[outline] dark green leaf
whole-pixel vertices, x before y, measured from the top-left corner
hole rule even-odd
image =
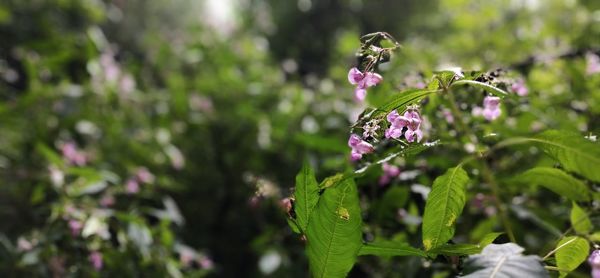
[[[420,101],[427,96],[434,93],[439,92],[439,90],[428,90],[414,89],[401,92],[396,95],[392,96],[386,103],[386,104],[378,108],[377,113],[388,113],[395,109],[398,109],[398,112],[401,113],[405,110],[407,106],[416,103]]]
[[[388,257],[395,256],[415,256],[426,257],[426,253],[419,249],[415,248],[411,246],[406,242],[384,241],[376,241],[371,243],[365,243],[360,250],[359,255],[372,255]]]

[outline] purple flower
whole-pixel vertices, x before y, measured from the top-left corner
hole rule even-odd
[[[115,204],[115,200],[114,196],[110,195],[104,195],[100,200],[100,202],[101,206],[106,207],[110,207],[114,205]]]
[[[400,170],[398,166],[392,165],[387,163],[383,163],[382,166],[383,171],[383,175],[379,178],[379,185],[385,185],[389,183],[393,178],[398,176],[400,174]]]
[[[74,165],[81,166],[85,165],[87,159],[84,153],[77,150],[76,144],[72,142],[67,142],[62,145],[61,149],[63,156],[68,162],[69,163]]]
[[[131,178],[126,181],[126,189],[127,193],[134,194],[138,192],[139,192],[139,184],[137,180],[132,178]]]
[[[364,101],[366,94],[366,89],[376,85],[382,81],[382,76],[373,72],[369,72],[363,73],[357,68],[355,67],[349,70],[348,76],[348,80],[352,85],[356,85],[355,94],[355,99],[358,101]]]
[[[454,118],[451,111],[449,109],[445,108],[443,109],[442,110],[442,114],[447,122],[451,124],[454,122]]]
[[[597,55],[593,53],[587,53],[586,56],[586,64],[587,62],[586,69],[586,74],[589,75],[595,74],[600,72],[600,57]]]
[[[371,120],[364,124],[363,126],[363,138],[367,138],[371,137],[373,138],[377,136],[377,131],[380,128],[377,120]]]
[[[489,121],[490,121],[494,120],[500,116],[501,112],[501,111],[499,107],[500,101],[500,97],[486,96],[484,99],[483,104],[483,108],[481,111],[482,116]],[[475,110],[473,113],[475,114]]]
[[[589,263],[592,269],[592,270],[591,274],[592,278],[600,278],[600,250],[594,250],[590,255],[588,259],[588,263]]]
[[[82,222],[79,221],[74,219],[70,219],[72,220],[69,220],[68,225],[71,232],[72,236],[76,236],[79,235],[83,227],[83,226]]]
[[[144,167],[141,167],[137,169],[135,176],[138,181],[142,183],[147,183],[145,184],[153,183],[155,179],[155,177],[148,169]]]
[[[511,90],[515,93],[520,96],[526,96],[528,93],[528,88],[527,88],[523,79],[518,79],[516,82],[511,85]]]
[[[351,154],[351,160],[354,161],[361,159],[363,154],[367,154],[373,152],[374,150],[373,146],[369,143],[361,139],[358,135],[354,134],[353,134],[349,137],[348,144],[352,149]]]
[[[386,138],[391,138],[398,139],[402,134],[402,129],[406,127],[405,137],[408,142],[412,142],[416,141],[420,142],[423,136],[420,126],[422,121],[418,111],[413,108],[409,108],[404,114],[403,116],[400,116],[396,110],[393,111],[388,114],[387,119],[390,123],[390,127],[386,130],[385,135]]]
[[[98,271],[102,269],[103,265],[103,257],[101,253],[97,251],[92,251],[89,255],[88,259],[94,268],[94,269]]]

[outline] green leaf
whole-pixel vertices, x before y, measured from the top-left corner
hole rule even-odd
[[[483,248],[492,243],[501,233],[489,233],[483,237],[479,244],[447,244],[439,246],[428,251],[428,254],[435,256],[439,254],[449,256],[457,256],[477,254],[481,252]]]
[[[598,165],[600,165],[600,145],[590,141],[577,134],[568,133],[563,131],[549,130],[530,140],[532,140],[550,156],[559,161],[566,170],[575,172],[595,182],[600,182],[600,171],[598,171]]]
[[[428,196],[423,217],[423,244],[426,250],[430,250],[443,244],[453,237],[455,229],[454,224],[462,212],[466,200],[465,191],[465,187],[469,179],[467,173],[459,166],[448,169],[446,173],[435,180],[433,184],[432,189]]]
[[[508,243],[504,244],[491,244],[484,248],[481,254],[469,256],[464,265],[464,276],[460,277],[477,278],[504,277],[526,277],[530,278],[545,277],[549,277],[548,273],[543,266],[540,257],[535,255],[530,255],[526,256],[522,255],[524,249],[518,245],[513,243]]]
[[[310,216],[319,199],[319,191],[318,184],[316,180],[314,172],[308,163],[305,162],[296,177],[295,200],[294,205],[294,209],[296,217],[296,223],[302,231],[306,231]]]
[[[371,255],[388,257],[395,256],[415,256],[426,257],[426,253],[419,249],[412,247],[408,243],[404,242],[388,241],[376,241],[371,243],[365,243],[359,251],[359,255]]]
[[[590,200],[590,195],[587,186],[581,181],[559,169],[547,167],[538,167],[529,170],[517,176],[513,181],[535,185],[539,185],[543,186],[559,195],[566,197],[572,200],[579,201]]]
[[[482,248],[477,244],[445,244],[432,249],[427,252],[434,257],[439,254],[449,256],[459,256],[477,254],[481,252]]]
[[[479,244],[481,248],[485,248],[486,246],[490,244],[499,236],[503,234],[504,233],[495,232],[494,233],[490,233],[485,235],[480,241]]]
[[[452,83],[451,87],[455,87],[463,85],[470,85],[484,90],[492,94],[499,96],[505,96],[509,94],[503,90],[493,86],[486,83],[478,82],[478,81],[462,79],[463,80],[454,81],[456,82]]]
[[[427,96],[434,93],[439,92],[439,90],[430,90],[414,89],[401,92],[387,100],[385,105],[382,106],[377,109],[377,113],[388,113],[395,109],[398,109],[398,112],[401,113],[405,110],[408,105],[416,103],[420,101]]]
[[[591,232],[593,228],[592,222],[590,220],[586,212],[582,209],[573,201],[570,217],[571,224],[573,228],[577,233],[582,234],[587,234]]]
[[[362,234],[361,230],[362,222],[357,189],[353,179],[344,179],[330,187],[326,188],[313,211],[306,231],[307,243],[307,254],[311,271],[313,277],[344,277],[350,270],[355,262],[358,253],[362,245]]]
[[[570,272],[576,269],[580,264],[584,262],[587,257],[589,253],[589,246],[588,242],[584,239],[580,237],[576,236],[572,236],[563,238],[558,244],[556,250],[555,258],[556,258],[557,267],[561,270],[560,277],[564,277]]]

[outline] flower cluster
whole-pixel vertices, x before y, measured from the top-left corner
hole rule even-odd
[[[497,118],[501,115],[501,110],[499,106],[500,104],[500,98],[498,97],[490,96],[486,96],[484,99],[483,104],[483,108],[479,107],[477,107],[473,108],[472,113],[475,116],[483,116],[486,120],[491,121],[495,120]]]
[[[61,151],[64,158],[68,163],[72,165],[83,166],[85,165],[87,161],[87,157],[85,153],[78,150],[76,144],[73,142],[68,142],[61,145]]]
[[[382,76],[376,73],[372,72],[367,72],[363,73],[357,68],[355,67],[349,70],[348,79],[351,84],[356,86],[355,93],[355,99],[358,101],[363,101],[366,97],[366,89],[376,85],[382,81]]]
[[[351,159],[352,161],[356,161],[362,158],[363,155],[366,154],[370,153],[374,151],[374,147],[369,143],[363,140],[362,138],[355,134],[351,134],[351,135],[348,141],[348,145],[352,148],[351,155]]]
[[[404,133],[406,140],[411,143],[415,141],[419,142],[422,140],[423,134],[420,129],[422,120],[420,115],[416,107],[409,107],[405,113],[401,116],[395,109],[387,115],[387,119],[390,123],[390,127],[385,131],[385,137],[390,138],[399,139],[402,135],[403,130],[406,126],[406,130]]]
[[[128,179],[125,184],[126,189],[127,193],[134,194],[139,192],[139,184],[141,183],[146,184],[150,184],[154,182],[155,178],[153,174],[149,172],[147,168],[143,167],[139,167],[141,168],[138,168],[134,176],[134,177]]]

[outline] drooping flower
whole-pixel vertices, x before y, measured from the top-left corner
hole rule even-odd
[[[98,271],[102,269],[103,265],[103,257],[101,253],[97,251],[92,251],[89,255],[88,259],[94,268],[94,269]]]
[[[586,56],[586,74],[589,75],[595,74],[600,72],[600,57],[597,55],[593,53],[587,53]]]
[[[400,174],[400,170],[398,166],[393,165],[386,162],[382,164],[383,174],[379,179],[379,185],[385,185],[389,183],[392,179],[396,177]]]
[[[516,82],[511,85],[511,88],[512,92],[513,92],[520,96],[526,96],[528,93],[528,88],[527,88],[523,79],[518,79]]]
[[[373,72],[368,72],[364,73],[355,67],[349,70],[348,76],[348,80],[351,84],[356,86],[355,91],[355,99],[358,101],[363,101],[366,97],[366,89],[376,85],[382,81],[382,76],[378,74]]]
[[[361,159],[363,154],[367,154],[372,152],[374,151],[374,147],[369,143],[361,139],[358,135],[354,134],[352,134],[349,138],[348,142],[348,146],[350,146],[352,150],[351,153],[351,160],[354,161]]]
[[[592,270],[591,274],[592,278],[600,278],[600,250],[594,250],[590,255],[588,259],[588,263],[589,263],[592,269]]]

